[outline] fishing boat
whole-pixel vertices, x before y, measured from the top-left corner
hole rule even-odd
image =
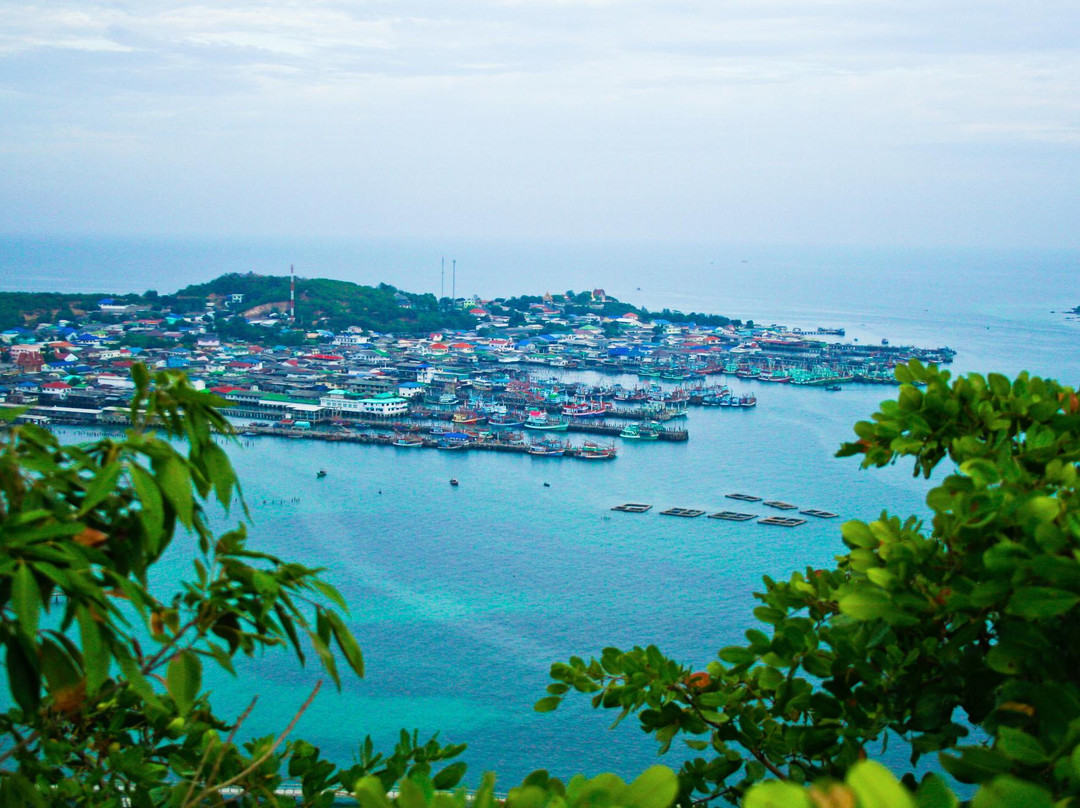
[[[739,400],[739,406],[744,407],[752,407],[756,406],[757,400],[755,394],[748,394],[742,395]]]
[[[404,448],[418,448],[423,446],[423,439],[418,437],[407,437],[401,436],[394,440],[392,444],[394,446]]]
[[[577,456],[583,459],[597,460],[612,459],[616,458],[616,448],[613,446],[602,446],[593,442],[587,441],[582,446]]]
[[[317,472],[316,477],[319,479],[323,478],[327,476],[327,472],[323,469],[321,469]]]
[[[529,412],[524,424],[524,428],[536,430],[561,431],[566,431],[568,427],[568,422],[558,418],[553,418],[543,411],[534,410]]]
[[[528,454],[535,456],[546,457],[563,456],[567,448],[567,444],[553,439],[549,439],[532,443],[526,450]]]
[[[608,407],[602,402],[576,402],[567,404],[562,407],[562,414],[569,417],[597,417],[606,414]]]
[[[455,424],[475,424],[485,419],[478,412],[471,410],[461,410],[454,413],[451,420]]]

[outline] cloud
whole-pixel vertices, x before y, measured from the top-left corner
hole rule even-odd
[[[129,170],[169,188],[176,205],[192,211],[229,193],[245,197],[272,229],[283,225],[269,198],[293,182],[318,206],[319,193],[332,197],[336,210],[310,216],[296,227],[361,219],[376,228],[410,222],[419,230],[488,222],[507,231],[590,222],[612,231],[654,225],[658,234],[684,231],[677,217],[708,221],[687,207],[730,215],[736,202],[722,188],[735,184],[748,207],[765,218],[777,192],[817,207],[880,181],[883,195],[938,186],[957,197],[972,181],[950,175],[957,147],[981,156],[980,145],[1009,147],[1013,158],[979,163],[983,172],[1014,171],[1018,185],[1055,187],[1080,138],[1080,50],[1072,40],[1080,10],[1061,0],[1024,6],[999,0],[943,5],[923,0],[742,0],[442,2],[423,0],[345,2],[242,1],[188,4],[9,0],[0,7],[0,169],[9,168],[0,190],[15,191],[14,182],[86,182],[82,166],[106,176]],[[1052,166],[1027,170],[1024,163],[1046,145],[1060,148]],[[134,207],[147,193],[134,178],[122,191]],[[659,213],[647,200],[660,198],[671,213]]]

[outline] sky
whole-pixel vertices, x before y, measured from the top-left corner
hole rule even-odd
[[[0,233],[520,239],[940,246],[1080,247],[1080,5],[1073,0],[654,0],[398,0],[216,0],[212,3],[5,0],[0,6]]]

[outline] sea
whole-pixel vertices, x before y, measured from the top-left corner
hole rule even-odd
[[[613,771],[627,778],[658,761],[676,765],[692,753],[676,744],[664,759],[632,716],[613,728],[614,712],[591,709],[586,696],[572,693],[555,713],[535,713],[553,662],[599,655],[603,648],[653,644],[692,669],[703,668],[721,647],[743,641],[763,579],[830,564],[842,551],[840,523],[890,514],[926,516],[926,481],[914,477],[909,462],[874,471],[833,455],[856,421],[870,418],[891,387],[847,385],[841,392],[726,379],[737,391],[757,394],[756,409],[693,408],[685,422],[691,438],[683,444],[621,442],[613,463],[474,452],[439,452],[265,438],[245,440],[230,450],[250,509],[251,547],[319,567],[350,603],[349,622],[366,654],[366,677],[344,676],[340,691],[326,684],[294,733],[320,746],[325,757],[348,766],[367,734],[384,750],[396,743],[401,729],[467,746],[468,783],[493,770],[504,790],[538,767],[563,777]],[[1080,304],[1080,252],[1043,250],[889,249],[709,244],[176,239],[0,237],[0,291],[169,291],[232,271],[334,278],[446,295],[489,297],[600,289],[626,303],[800,327],[844,327],[847,341],[954,348],[953,372],[1029,372],[1075,385],[1080,379],[1080,320],[1067,312]],[[207,680],[220,714],[236,717],[258,695],[244,732],[255,737],[284,729],[322,675],[314,662],[301,670],[287,650],[243,660],[237,677],[213,673]],[[668,508],[731,509],[733,491],[839,513],[792,529],[659,515]],[[191,570],[191,543],[179,538],[158,579],[166,591]],[[545,376],[638,384],[637,378],[545,372]],[[625,501],[653,504],[644,515],[611,511]],[[235,512],[216,517],[223,526],[242,518]],[[765,515],[769,508],[739,504],[737,508]]]

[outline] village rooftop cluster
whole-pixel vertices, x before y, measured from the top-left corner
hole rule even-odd
[[[458,300],[453,305],[476,321],[473,329],[413,335],[381,333],[352,326],[337,330],[290,330],[298,346],[222,338],[215,324],[243,310],[243,295],[210,295],[203,312],[149,314],[150,308],[103,298],[82,318],[0,331],[0,405],[24,408],[22,420],[64,423],[119,423],[134,386],[129,373],[133,363],[185,371],[198,388],[211,390],[236,404],[235,414],[272,421],[282,419],[311,423],[351,417],[393,419],[406,416],[414,405],[451,404],[446,391],[486,390],[540,368],[631,373],[691,385],[714,372],[768,381],[819,384],[841,381],[889,382],[892,366],[914,354],[929,361],[950,361],[952,353],[948,348],[923,349],[827,342],[795,329],[730,322],[719,326],[643,318],[633,311],[614,316],[597,311],[569,314],[570,297],[545,295],[523,311],[508,311],[498,301]],[[289,333],[290,309],[283,304],[246,312],[246,323],[266,326],[268,336]],[[589,294],[589,306],[610,310],[610,301],[600,289]],[[842,329],[819,329],[812,334],[842,336]],[[409,297],[394,295],[402,309],[410,305]]]

